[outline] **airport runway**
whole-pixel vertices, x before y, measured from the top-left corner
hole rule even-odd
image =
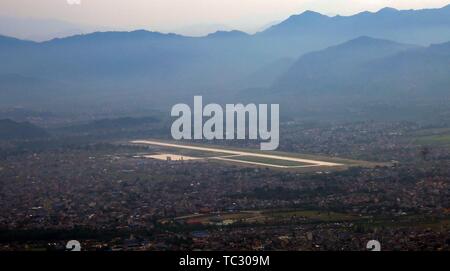
[[[311,166],[326,166],[328,167],[343,166],[343,164],[321,161],[305,159],[298,158],[285,156],[257,153],[238,151],[222,149],[205,147],[196,146],[179,144],[167,143],[157,141],[145,140],[136,140],[129,143],[135,144],[152,145],[165,147],[185,149],[217,153],[235,155],[244,156],[248,156],[278,160],[289,161],[303,163],[311,164]],[[311,167],[307,165],[305,166],[280,166],[262,163],[257,162],[245,161],[245,163],[249,163],[257,165],[263,164],[269,166],[281,167],[285,168],[306,167]],[[235,162],[243,162],[238,160],[226,159]]]

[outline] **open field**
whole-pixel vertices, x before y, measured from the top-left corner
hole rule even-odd
[[[276,209],[272,210],[253,210],[229,212],[199,213],[172,218],[168,218],[159,220],[160,224],[165,224],[173,222],[183,223],[189,225],[214,226],[228,226],[236,224],[244,225],[249,224],[253,225],[258,224],[277,223],[281,224],[290,223],[302,224],[321,223],[336,223],[351,222],[357,225],[370,228],[390,227],[397,228],[412,226],[429,229],[441,229],[450,225],[450,218],[447,216],[437,219],[430,220],[429,217],[421,215],[409,215],[399,216],[394,218],[381,216],[362,216],[358,214],[314,210],[292,209]]]
[[[450,129],[448,128],[436,128],[432,129],[425,129],[415,132],[411,134],[407,137],[413,144],[422,145],[440,146],[449,147],[450,145]]]
[[[170,142],[151,140],[138,140],[130,142],[131,144],[151,146],[178,153],[176,155],[189,155],[193,159],[197,160],[201,159],[208,160],[213,160],[238,164],[243,164],[253,166],[268,167],[282,169],[303,169],[312,168],[320,170],[333,169],[340,169],[352,166],[360,166],[371,167],[377,165],[369,162],[335,158],[299,154],[279,152],[266,152],[255,150],[211,146]]]
[[[181,221],[187,224],[210,225],[229,225],[237,223],[249,224],[262,223],[266,223],[272,221],[290,221],[294,220],[309,222],[339,222],[360,220],[362,218],[355,215],[332,212],[323,212],[311,210],[262,210],[260,211],[250,211],[228,212],[204,214],[196,214],[173,218],[171,219],[164,219],[159,222],[166,223],[171,220],[180,222]]]
[[[418,137],[415,139],[415,143],[417,144],[424,145],[439,145],[450,146],[450,134],[445,134],[441,135],[435,135]]]

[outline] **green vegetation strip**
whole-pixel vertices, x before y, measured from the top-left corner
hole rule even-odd
[[[419,137],[415,139],[415,143],[417,144],[424,145],[428,144],[433,145],[445,145],[450,146],[450,134],[446,134],[442,135],[435,135]]]
[[[299,162],[283,160],[266,158],[261,157],[247,156],[237,156],[230,158],[230,159],[238,161],[242,161],[260,163],[275,165],[282,166],[291,166],[293,167],[298,166],[302,166],[315,165],[313,164],[303,163]]]

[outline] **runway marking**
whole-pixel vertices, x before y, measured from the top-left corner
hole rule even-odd
[[[271,164],[258,162],[246,161],[242,160],[230,159],[222,157],[213,157],[208,159],[213,159],[225,161],[241,163],[256,165],[272,167],[279,168],[303,168],[316,167],[321,165],[313,164],[309,165],[293,166],[287,166]],[[233,156],[236,157],[240,157],[238,156]]]
[[[209,152],[227,154],[239,156],[249,156],[263,158],[267,158],[276,160],[291,161],[295,162],[311,164],[312,165],[292,166],[285,166],[269,164],[264,163],[247,161],[237,160],[220,157],[212,157],[213,159],[226,160],[250,164],[268,166],[282,168],[295,168],[321,166],[333,167],[338,166],[343,166],[343,164],[322,161],[306,159],[277,155],[266,154],[247,152],[230,150],[214,148],[194,146],[190,145],[177,144],[167,143],[149,140],[136,140],[131,142],[132,144],[136,144],[153,145],[165,147],[187,149],[192,150]]]

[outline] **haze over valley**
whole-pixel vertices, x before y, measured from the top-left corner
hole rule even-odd
[[[82,107],[115,110],[127,110],[131,115],[133,107],[145,107],[167,111],[170,106],[180,101],[190,100],[194,94],[203,94],[207,100],[218,102],[241,100],[273,100],[281,103],[288,112],[292,111],[291,101],[302,104],[305,110],[330,105],[340,109],[347,102],[353,100],[364,106],[375,101],[382,103],[393,103],[400,100],[416,105],[415,99],[424,99],[432,105],[448,101],[449,70],[450,5],[439,9],[411,10],[398,10],[386,8],[374,13],[365,12],[350,16],[339,16],[331,17],[310,11],[291,16],[286,20],[253,35],[237,31],[218,32],[202,37],[191,37],[140,30],[128,32],[98,32],[55,39],[40,43],[21,40],[4,36],[0,37],[0,56],[2,60],[0,67],[1,106],[66,111]]]

